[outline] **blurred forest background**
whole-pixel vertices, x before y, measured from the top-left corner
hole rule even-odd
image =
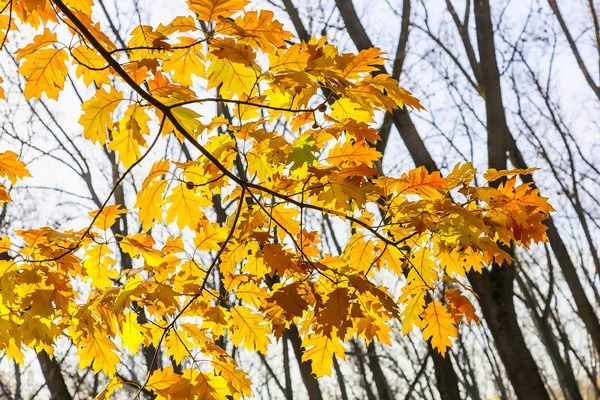
[[[336,360],[333,376],[317,381],[301,361],[301,345],[296,329],[288,330],[280,342],[271,346],[268,356],[247,354],[223,342],[253,379],[255,398],[274,399],[537,399],[600,399],[600,158],[596,152],[600,150],[600,2],[596,0],[263,0],[252,2],[251,8],[270,8],[300,40],[323,36],[346,52],[377,46],[389,54],[386,69],[424,103],[427,112],[398,111],[381,119],[379,150],[385,154],[380,167],[383,173],[394,177],[416,165],[446,173],[455,163],[469,161],[481,170],[536,167],[541,169],[529,177],[557,209],[548,224],[548,244],[516,252],[514,268],[491,268],[468,277],[478,298],[481,325],[460,325],[460,336],[445,359],[441,357],[423,341],[418,330],[403,337],[398,321],[392,346],[354,341],[347,351],[346,360]],[[59,109],[54,101],[25,102],[12,51],[32,35],[21,31],[7,45],[0,58],[8,100],[0,105],[0,149],[15,149],[37,177],[12,190],[13,204],[0,209],[0,234],[31,226],[67,227],[99,206],[120,175],[115,153],[107,149],[100,151],[81,139],[82,129],[78,122],[81,100],[89,97],[88,90],[73,79],[64,94],[73,107]],[[53,360],[45,353],[29,354],[23,367],[3,357],[0,363],[0,399],[93,399],[107,380],[90,369],[79,370],[73,348],[62,342]],[[94,12],[114,42],[126,47],[126,32],[139,23],[156,25],[177,13],[177,1],[139,0],[95,0]],[[135,358],[123,361],[128,368],[119,372],[125,381],[142,382],[156,350],[147,347]],[[334,253],[347,236],[325,220],[315,219],[310,223],[322,232],[326,250]],[[115,203],[131,204],[140,183],[133,174],[114,194]],[[196,156],[193,151],[173,140],[165,145],[162,154],[183,162]],[[114,234],[138,231],[137,218],[132,216],[113,227]],[[218,208],[215,217],[224,221],[229,210]],[[121,254],[122,268],[131,268],[131,259]],[[229,118],[229,110],[221,105],[214,112]],[[172,362],[163,354],[158,354],[159,366]]]

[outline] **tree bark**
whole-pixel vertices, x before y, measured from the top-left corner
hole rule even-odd
[[[46,384],[50,392],[50,400],[71,400],[72,397],[67,387],[61,372],[60,364],[53,357],[52,360],[45,351],[42,351],[36,355],[42,370]]]
[[[311,366],[309,362],[302,362],[302,355],[303,353],[301,341],[297,327],[293,324],[284,334],[291,344],[296,358],[298,362],[299,367],[302,380],[308,392],[308,395],[311,400],[322,400],[323,396],[317,379],[313,376]]]
[[[376,346],[373,341],[367,346],[368,354],[369,366],[373,375],[373,380],[377,389],[378,395],[380,400],[390,400],[394,398],[394,397],[387,380],[384,372],[379,361],[379,358],[376,351]]]
[[[393,111],[392,119],[412,158],[417,166],[423,166],[430,172],[437,171],[438,169],[436,164],[418,133],[415,126],[405,107],[404,109]],[[358,51],[373,47],[372,43],[359,19],[353,4],[352,0],[336,0],[335,2],[347,30]],[[439,379],[436,383],[441,394],[458,394],[457,378],[451,362],[450,358],[433,357],[436,374]],[[461,397],[455,397],[457,400]],[[384,68],[382,72],[386,72]]]
[[[490,270],[483,270],[481,274],[471,271],[468,276],[473,288],[478,295],[481,308],[494,340],[498,351],[517,397],[521,399],[549,399],[548,395],[536,364],[526,344],[519,326],[514,306],[514,297],[513,286],[515,271],[513,267],[494,263]],[[474,5],[475,23],[482,81],[480,83],[485,95],[488,159],[489,167],[502,170],[507,168],[507,139],[509,135],[502,98],[499,73],[497,65],[490,6],[488,0],[475,0]],[[492,187],[500,185],[503,179],[491,183]],[[514,255],[510,248],[504,248],[509,254]]]

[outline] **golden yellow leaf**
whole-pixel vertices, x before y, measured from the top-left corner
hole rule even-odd
[[[182,389],[182,387],[189,388],[190,384],[189,380],[183,377],[182,375],[175,373],[173,366],[169,366],[164,368],[153,371],[146,384],[146,388],[152,391],[161,399],[170,399],[173,391]]]
[[[12,184],[16,184],[17,180],[22,179],[25,177],[31,177],[30,171],[26,168],[26,164],[18,159],[18,155],[9,150],[4,152],[0,153],[0,177],[6,177],[10,180]]]
[[[284,48],[286,45],[285,41],[290,40],[293,36],[291,33],[283,29],[283,25],[274,19],[274,12],[267,10],[249,11],[242,16],[237,17],[234,22],[227,19],[221,19],[218,24],[216,30],[223,33],[236,36],[239,42],[248,44],[255,48],[259,48],[265,51],[273,50],[273,47],[280,48]]]
[[[345,164],[350,165],[359,165],[363,164],[370,167],[372,166],[374,162],[381,158],[381,153],[376,150],[364,142],[353,143],[347,141],[342,144],[337,144],[334,148],[330,150],[326,160],[332,165],[340,166]]]
[[[531,174],[540,168],[515,169],[509,170],[504,170],[498,171],[494,168],[490,168],[485,174],[484,172],[484,177],[489,183],[503,177],[507,176],[526,175]]]
[[[92,366],[95,373],[104,372],[105,375],[109,377],[113,377],[117,370],[116,366],[121,361],[118,353],[118,349],[111,339],[102,334],[94,334],[90,333],[83,341],[83,347],[80,347],[77,353],[79,357],[79,364],[80,368]]]
[[[144,332],[141,326],[138,322],[138,315],[134,312],[128,312],[124,314],[124,319],[120,326],[122,326],[120,334],[121,340],[123,344],[129,351],[133,353],[137,353],[139,348],[144,341]]]
[[[40,50],[50,46],[54,44],[58,41],[58,37],[56,33],[52,33],[49,28],[45,28],[41,34],[34,36],[32,43],[31,43],[20,48],[15,51],[17,61],[20,61],[32,54],[36,53]]]
[[[184,183],[175,186],[167,197],[166,202],[170,204],[167,209],[167,213],[164,221],[168,224],[175,222],[180,229],[182,229],[187,226],[193,228],[197,226],[201,219],[205,215],[201,208],[211,206],[212,202],[210,198],[193,189],[188,189]]]
[[[458,330],[453,319],[451,314],[447,310],[445,306],[439,301],[430,302],[425,311],[425,315],[423,323],[423,335],[425,340],[431,339],[431,344],[434,349],[438,349],[439,352],[444,358],[448,347],[452,346],[451,338],[458,338]]]
[[[318,378],[325,376],[330,376],[332,372],[333,358],[335,356],[341,359],[345,359],[345,348],[339,339],[334,335],[331,337],[316,335],[305,336],[302,342],[302,346],[306,349],[302,356],[302,362],[311,361],[312,372]]]
[[[163,196],[168,184],[167,180],[153,180],[145,187],[137,193],[137,198],[134,207],[139,208],[138,217],[145,232],[154,226],[154,221],[162,222],[162,214],[165,201]]]
[[[188,0],[188,4],[191,11],[197,14],[199,19],[208,22],[216,21],[220,18],[226,18],[243,9],[248,4],[249,0]]]
[[[406,306],[401,314],[402,320],[402,332],[405,336],[413,329],[413,324],[420,328],[422,325],[422,318],[421,318],[425,305],[425,298],[428,288],[427,286],[419,283],[413,283],[415,284],[406,285],[402,290],[402,294],[399,301]]]
[[[166,339],[164,342],[164,345],[167,350],[167,355],[173,358],[174,361],[179,364],[183,362],[184,358],[190,354],[189,349],[191,345],[187,340],[187,336],[182,332],[178,332],[174,330],[170,330]]]
[[[343,257],[348,261],[348,266],[359,273],[365,273],[371,266],[376,257],[374,241],[370,238],[365,238],[362,232],[358,231],[350,238],[349,242],[344,251]]]
[[[116,108],[123,99],[123,94],[112,87],[108,93],[103,87],[97,91],[94,97],[84,102],[82,106],[83,113],[78,122],[84,127],[83,133],[84,137],[94,142],[98,141],[103,144],[108,140],[108,131],[112,130],[113,123],[112,114]]]
[[[232,332],[231,339],[233,344],[237,346],[241,344],[250,351],[258,351],[264,354],[267,350],[267,346],[271,341],[269,337],[271,330],[261,314],[257,313],[253,313],[250,309],[242,306],[236,306],[231,311],[231,328]]]
[[[94,3],[93,0],[64,0],[65,4],[69,6],[72,9],[80,11],[84,14],[88,16],[90,16],[92,12],[92,7]]]
[[[96,51],[88,46],[82,45],[71,50],[71,53],[76,65],[76,76],[83,79],[85,85],[89,87],[93,83],[99,86],[106,84],[110,84],[109,76],[106,72],[107,64],[105,59]]]
[[[228,97],[247,95],[249,96],[256,83],[261,72],[259,67],[254,61],[255,55],[250,49],[230,39],[226,39],[213,44],[209,59],[211,63],[208,69],[208,87],[209,89],[221,86],[221,94]]]
[[[221,227],[216,224],[211,223],[206,217],[201,218],[195,231],[194,243],[197,250],[206,251],[215,251],[219,250],[221,243],[227,238],[230,229],[226,227]]]
[[[101,211],[97,210],[95,211],[89,212],[90,217],[94,218],[98,215],[94,222],[93,226],[103,231],[106,231],[111,228],[118,218],[122,215],[127,213],[127,210],[123,208],[120,204],[116,205],[109,205],[104,207]]]
[[[191,86],[193,82],[191,76],[193,74],[199,77],[205,77],[204,64],[203,65],[204,57],[201,44],[195,39],[187,37],[181,37],[179,43],[174,47],[185,47],[178,49],[174,49],[172,55],[162,63],[164,72],[173,72],[172,77],[173,81],[185,86]]]
[[[228,392],[236,397],[242,394],[247,397],[253,396],[251,388],[252,383],[245,372],[243,370],[239,369],[234,359],[227,357],[212,358],[211,364],[215,370],[227,383]]]
[[[59,93],[63,89],[68,71],[67,63],[68,57],[68,52],[64,49],[57,49],[52,48],[39,50],[27,56],[24,62],[19,69],[19,73],[26,78],[24,93],[27,101],[33,98],[41,99],[43,92],[51,99],[58,100]]]
[[[396,185],[397,194],[413,194],[418,195],[422,198],[427,199],[439,199],[445,197],[447,180],[441,177],[440,172],[436,171],[431,174],[422,166],[408,172],[400,177]]]
[[[116,266],[116,261],[111,256],[113,252],[107,244],[98,243],[94,243],[86,250],[83,265],[88,275],[91,279],[91,284],[98,289],[102,290],[113,285],[111,279],[118,277],[118,271],[112,267]]]
[[[123,382],[121,378],[115,375],[112,380],[107,383],[100,393],[99,392],[93,400],[109,400],[114,391],[122,387],[123,386]]]

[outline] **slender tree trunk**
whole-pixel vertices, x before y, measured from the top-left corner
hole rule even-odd
[[[377,399],[371,387],[367,374],[362,346],[360,345],[358,341],[353,339],[351,342],[354,352],[356,356],[356,359],[361,377],[362,385],[365,390],[368,400],[375,400]]]
[[[404,109],[395,111],[392,115],[392,119],[410,154],[416,165],[425,167],[429,172],[438,171],[436,164],[427,149],[405,107]],[[352,0],[336,0],[335,2],[347,30],[350,36],[358,50],[363,50],[373,47],[372,43],[360,21],[353,4]],[[436,377],[440,378],[437,382],[439,393],[458,395],[457,379],[450,358],[433,357],[436,373]]]
[[[36,355],[42,370],[46,384],[50,392],[50,400],[71,400],[72,397],[67,387],[61,372],[60,364],[53,357],[52,360],[45,351],[42,351]]]
[[[457,377],[450,361],[450,356],[448,353],[444,359],[438,352],[434,350],[431,355],[434,362],[435,376],[438,390],[442,399],[455,400],[461,400],[462,398],[459,390]]]
[[[493,263],[491,270],[483,270],[481,274],[470,272],[469,279],[475,291],[479,296],[479,302],[486,321],[494,338],[497,349],[518,399],[537,399],[541,400],[549,398],[537,366],[526,344],[519,326],[514,306],[514,297],[513,286],[515,270],[512,266]],[[509,133],[503,104],[494,43],[490,6],[488,0],[474,0],[475,22],[482,80],[480,84],[485,94],[486,120],[488,135],[488,166],[498,170],[507,169],[507,140]],[[491,183],[496,187],[502,183],[502,179]],[[509,254],[514,255],[510,248],[504,248]]]
[[[347,392],[346,383],[345,383],[343,375],[336,356],[334,356],[333,359],[333,363],[336,374],[336,378],[341,392],[342,400],[349,400]]]
[[[571,366],[563,361],[557,341],[550,325],[550,316],[538,313],[538,308],[537,301],[534,295],[530,290],[527,283],[517,275],[517,281],[522,292],[527,302],[537,329],[550,357],[560,383],[561,388],[567,399],[574,400],[584,400],[579,390],[576,379]]]
[[[369,366],[373,375],[373,380],[375,384],[379,396],[379,400],[392,400],[394,397],[390,388],[384,372],[379,361],[379,358],[376,351],[376,346],[373,341],[367,346],[368,354]]]
[[[600,323],[592,305],[588,299],[582,284],[577,273],[576,268],[568,252],[567,248],[554,223],[552,217],[549,217],[545,223],[548,228],[546,233],[551,247],[567,284],[572,294],[577,310],[577,314],[583,322],[595,348],[597,353],[600,354]],[[524,159],[512,135],[508,135],[508,150],[512,163],[518,168],[527,168],[527,164]],[[524,175],[522,178],[523,182],[535,184],[531,175]]]
[[[596,351],[600,355],[600,323],[592,305],[588,299],[577,273],[575,266],[561,237],[551,217],[546,220],[548,240],[575,301],[578,315],[586,327]],[[470,63],[480,87],[485,85],[481,70],[482,66],[473,54],[473,48],[468,35],[468,17],[461,23],[450,1],[447,1],[448,8],[460,33]],[[504,150],[508,152],[512,164],[517,168],[526,169],[527,164],[519,149],[513,136],[506,126],[506,141]],[[531,175],[522,175],[522,180],[527,183],[535,184]],[[479,90],[486,103],[491,93],[482,93],[486,90]],[[551,6],[557,3],[553,0],[548,0]],[[491,67],[497,70],[497,65],[494,61]],[[556,7],[557,17],[561,16]],[[570,46],[576,50],[576,46]],[[500,100],[501,105],[501,97],[497,96]]]
[[[302,362],[302,357],[303,351],[300,337],[296,326],[292,325],[289,329],[284,332],[284,334],[291,344],[296,358],[298,362],[299,367],[302,380],[308,392],[309,399],[313,400],[322,400],[323,396],[317,380],[312,374],[311,366],[309,362]]]
[[[291,373],[291,366],[289,356],[289,344],[288,340],[286,336],[282,337],[283,347],[283,357],[284,367],[285,383],[286,399],[293,400],[293,391]]]

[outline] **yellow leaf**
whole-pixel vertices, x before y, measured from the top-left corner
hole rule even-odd
[[[414,283],[415,284],[406,285],[402,290],[402,294],[400,298],[400,302],[406,305],[406,306],[401,314],[402,320],[402,334],[407,335],[413,328],[413,324],[420,328],[422,325],[422,320],[421,316],[425,305],[425,297],[427,293],[428,287],[422,284]]]
[[[167,187],[167,180],[154,180],[156,181],[151,181],[149,185],[145,187],[137,193],[137,199],[134,207],[139,208],[138,217],[145,232],[154,226],[154,220],[161,222],[162,220],[162,207],[164,206],[165,202],[163,195]]]
[[[242,16],[237,17],[235,22],[225,19],[221,19],[217,26],[216,31],[226,34],[233,35],[238,38],[238,42],[247,43],[253,47],[262,49],[264,51],[268,51],[274,48],[282,48],[286,46],[285,41],[290,40],[293,36],[291,33],[283,29],[283,25],[274,19],[274,12],[267,10],[260,10],[260,12],[254,11],[248,11]]]
[[[51,32],[48,28],[44,28],[44,30],[42,34],[37,35],[33,38],[33,42],[16,50],[15,52],[17,61],[20,61],[28,56],[54,44],[58,41],[57,34]]]
[[[99,210],[89,212],[90,217],[94,218],[99,213],[98,216],[94,222],[93,226],[103,231],[106,231],[112,227],[112,226],[120,216],[127,213],[127,210],[122,208],[120,204],[118,205],[109,205],[104,207],[100,213]]]
[[[134,258],[137,258],[141,255],[146,263],[147,264],[152,267],[157,267],[166,261],[161,252],[152,247],[155,243],[151,236],[140,233],[136,233],[138,234],[125,236],[119,243],[120,246],[123,250]]]
[[[252,383],[245,372],[237,367],[234,360],[225,358],[221,359],[213,358],[211,363],[216,372],[225,380],[231,394],[236,395],[235,398],[239,398],[239,394],[242,394],[250,399],[252,395],[251,385]],[[212,384],[214,388],[216,385]],[[225,394],[222,390],[221,393]]]
[[[183,47],[185,48],[174,49],[171,56],[163,62],[163,70],[166,72],[173,72],[172,78],[174,82],[178,83],[185,86],[191,86],[193,82],[191,76],[193,74],[199,77],[204,77],[205,74],[203,61],[204,61],[201,44],[195,39],[187,37],[182,37],[179,44],[174,47]]]
[[[163,58],[167,53],[163,49],[167,49],[171,47],[166,41],[168,38],[161,33],[154,30],[153,27],[146,25],[138,25],[131,33],[131,38],[128,43],[127,47],[133,49],[129,51],[129,56],[132,61],[138,61],[148,59]]]
[[[221,84],[221,94],[230,98],[234,96],[250,95],[254,87],[261,72],[259,67],[254,62],[255,54],[248,48],[229,39],[225,39],[217,42],[211,46],[213,48],[209,56],[211,63],[208,69],[208,89],[219,87]]]
[[[17,154],[9,150],[4,152],[0,153],[0,177],[7,177],[13,185],[20,179],[27,177],[32,177],[24,162],[20,161]]]
[[[270,213],[271,217],[277,221],[284,229],[278,230],[278,236],[282,241],[288,234],[283,230],[285,229],[288,232],[293,236],[299,235],[300,230],[300,226],[299,221],[296,221],[295,218],[300,215],[300,210],[293,208],[287,208],[283,206],[280,206],[271,208]]]
[[[166,36],[170,35],[174,33],[178,33],[192,31],[198,31],[194,18],[188,15],[189,16],[176,16],[170,23],[165,26],[161,24],[157,30],[157,31]]]
[[[73,58],[76,64],[76,76],[79,78],[83,78],[85,85],[89,87],[93,83],[99,86],[106,84],[110,84],[110,80],[107,68],[106,60],[95,50],[87,46],[83,45],[74,48],[71,52]]]
[[[64,0],[64,3],[72,9],[79,11],[88,16],[90,16],[92,12],[92,7],[94,3],[93,0]]]
[[[271,341],[269,337],[271,330],[261,314],[257,313],[253,313],[250,309],[242,306],[236,306],[231,311],[232,336],[231,337],[232,342],[236,347],[243,343],[244,347],[251,351],[258,351],[265,354],[267,350],[267,346]]]
[[[10,250],[12,245],[10,240],[7,235],[2,235],[4,236],[0,237],[0,254],[7,252]]]
[[[452,346],[451,338],[458,338],[458,330],[453,319],[451,314],[447,310],[445,306],[439,301],[432,301],[426,309],[423,324],[424,327],[423,332],[424,339],[428,341],[431,337],[431,344],[434,349],[437,348],[440,353],[444,358],[448,347]]]
[[[83,134],[85,138],[89,139],[93,142],[99,141],[102,145],[108,140],[108,131],[112,129],[113,122],[112,119],[112,114],[116,108],[123,99],[123,94],[112,87],[108,93],[103,87],[97,91],[94,97],[88,100],[82,104],[83,115],[80,117],[79,122],[84,128]]]
[[[118,353],[118,349],[109,337],[101,334],[97,334],[89,333],[85,339],[82,339],[85,347],[80,347],[77,353],[80,359],[79,362],[79,367],[84,368],[93,365],[93,369],[95,373],[104,372],[105,375],[109,377],[113,377],[117,370],[116,366],[121,361]]]
[[[114,139],[107,145],[108,149],[118,152],[119,159],[123,164],[125,168],[129,168],[133,164],[141,158],[140,145],[145,145],[145,140],[140,136],[135,135],[134,131],[128,130],[120,130],[114,133]]]
[[[431,251],[426,247],[422,247],[412,256],[414,257],[408,259],[409,271],[407,278],[407,282],[415,282],[419,284],[431,285],[438,279],[438,273],[436,270],[437,265],[433,259]]]
[[[359,273],[365,273],[371,266],[376,257],[375,248],[375,243],[370,239],[365,239],[364,235],[359,230],[350,238],[349,242],[344,251],[343,256],[348,262],[349,267]]]
[[[400,177],[396,185],[396,190],[398,194],[415,194],[424,199],[440,199],[445,196],[446,190],[447,180],[441,177],[439,170],[429,174],[425,167],[422,166],[412,170]]]
[[[103,290],[113,285],[112,284],[111,278],[115,279],[118,275],[118,271],[113,268],[116,264],[116,262],[111,256],[113,253],[107,244],[101,244],[94,243],[86,250],[83,265],[86,270],[87,274],[91,279],[91,284],[98,289]]]
[[[468,185],[472,182],[474,175],[477,171],[470,162],[460,164],[456,164],[453,169],[447,177],[447,185],[448,189],[454,188],[460,185]]]
[[[361,74],[370,73],[379,69],[379,65],[380,67],[387,58],[381,57],[385,54],[378,48],[370,48],[361,51],[355,56],[352,59],[345,67],[342,76],[347,79],[355,79],[360,78]]]
[[[162,159],[153,164],[148,174],[144,180],[142,184],[142,189],[146,188],[153,180],[160,176],[168,173],[170,169],[170,161],[168,160]]]
[[[374,122],[372,110],[354,102],[347,97],[343,97],[335,102],[331,107],[330,117],[339,121],[343,121],[347,119],[351,119],[358,122],[364,122],[369,123]]]
[[[197,250],[206,251],[216,251],[220,249],[221,244],[226,238],[229,232],[229,228],[220,226],[216,224],[211,223],[206,217],[201,218],[195,231],[194,246],[195,244]]]
[[[187,340],[187,336],[182,332],[178,332],[174,330],[170,330],[166,339],[164,345],[167,350],[167,355],[173,358],[174,361],[179,364],[183,362],[184,358],[190,354],[188,349],[191,345]]]
[[[199,19],[208,22],[216,21],[220,18],[226,18],[243,9],[249,2],[248,0],[188,0],[188,4],[191,11],[197,14]]]
[[[167,210],[165,221],[168,224],[175,222],[181,230],[187,226],[191,228],[196,227],[201,218],[205,215],[200,207],[207,207],[212,205],[212,200],[198,191],[191,189],[187,189],[186,185],[182,183],[175,186],[168,196],[166,200],[170,205]]]
[[[326,336],[311,335],[304,338],[301,345],[306,349],[302,356],[302,362],[311,361],[312,371],[316,375],[317,379],[325,375],[330,376],[332,372],[333,359],[334,355],[341,359],[345,359],[345,349],[341,341],[334,335],[331,338]]]
[[[121,377],[115,376],[112,380],[108,382],[101,392],[97,394],[94,400],[110,400],[111,395],[115,392],[114,391],[122,387],[123,383],[122,379],[120,378]]]
[[[26,78],[24,93],[27,101],[33,98],[41,99],[43,92],[51,99],[58,100],[59,93],[63,89],[68,71],[66,63],[68,59],[68,54],[66,50],[50,48],[39,50],[29,55],[19,69],[19,73]]]
[[[465,267],[464,269],[465,262],[463,261],[465,257],[462,253],[457,250],[451,251],[453,252],[444,251],[438,256],[440,265],[450,277],[454,273],[458,276],[465,276]]]
[[[330,150],[326,160],[332,165],[340,166],[345,164],[352,165],[359,165],[363,164],[371,167],[375,161],[381,158],[381,153],[376,150],[364,142],[353,143],[347,140],[344,144],[337,144],[334,148]]]
[[[146,388],[152,391],[161,399],[169,399],[172,391],[177,389],[181,389],[181,386],[189,387],[189,380],[183,377],[182,375],[175,373],[174,368],[170,366],[161,370],[159,369],[155,370],[146,383]]]
[[[123,345],[131,352],[135,354],[138,350],[140,346],[144,341],[144,333],[141,328],[141,325],[137,322],[138,315],[134,312],[128,312],[124,314],[124,321],[122,322],[122,326],[120,335]]]
[[[202,125],[198,118],[202,117],[195,111],[191,109],[186,107],[179,106],[172,109],[172,113],[175,118],[181,125],[184,130],[195,138],[197,137],[199,133],[198,130]],[[179,131],[180,130],[176,130],[170,120],[166,120],[164,125],[163,132],[163,136],[175,130],[175,132],[179,140],[183,142],[183,137]]]
[[[489,183],[503,177],[507,176],[526,175],[531,174],[540,168],[515,169],[509,170],[501,170],[499,171],[491,167],[485,174],[484,172],[484,177]]]
[[[219,305],[214,307],[210,307],[203,315],[204,320],[203,323],[203,327],[211,331],[215,337],[219,337],[223,336],[226,328],[230,319],[230,312]]]
[[[11,202],[12,200],[9,193],[8,192],[3,184],[0,183],[0,205],[4,202]]]

